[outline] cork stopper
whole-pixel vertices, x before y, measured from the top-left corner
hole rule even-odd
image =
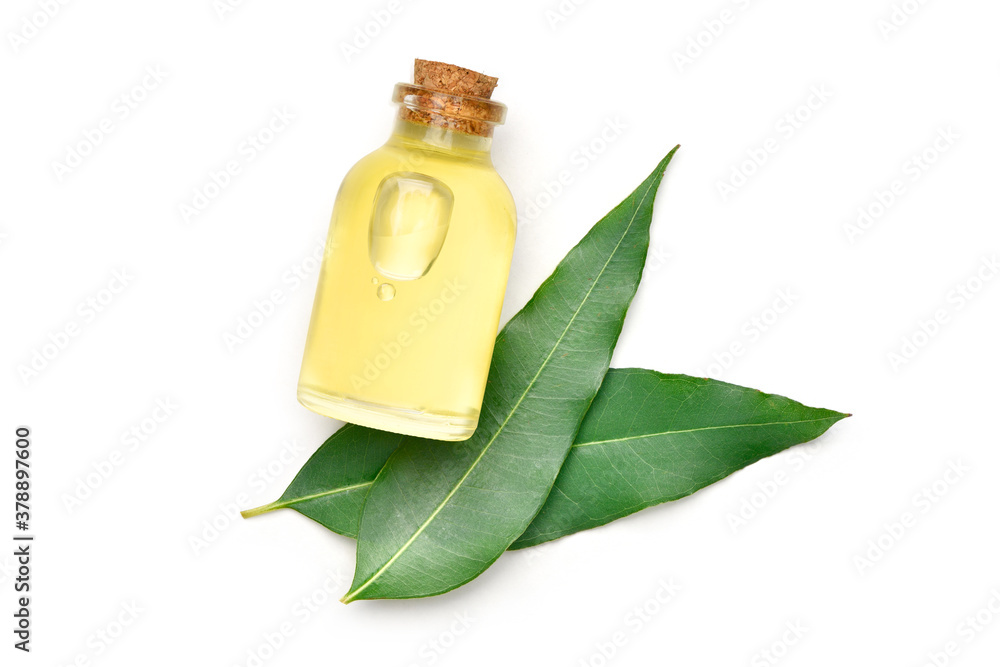
[[[452,95],[490,99],[492,94],[498,83],[498,78],[490,76],[468,69],[440,62],[416,59],[414,69],[414,84],[423,87]]]
[[[416,123],[434,127],[441,127],[473,135],[487,137],[492,135],[493,126],[503,123],[507,107],[490,99],[499,78],[446,63],[416,59],[414,67],[414,84],[397,84],[393,100],[401,103],[400,118]]]

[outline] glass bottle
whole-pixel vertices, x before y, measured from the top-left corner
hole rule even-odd
[[[360,160],[347,174],[337,194],[312,313],[298,387],[298,400],[307,408],[327,416],[388,431],[441,440],[465,440],[473,434],[478,421],[513,250],[516,220],[513,198],[491,162],[492,128],[505,120],[506,107],[489,99],[497,79],[446,64],[417,60],[413,84],[396,84],[392,100],[401,106],[391,136],[383,146]]]

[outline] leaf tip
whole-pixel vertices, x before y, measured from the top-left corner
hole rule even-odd
[[[845,419],[853,416],[853,413],[845,413],[832,410],[828,411],[833,414],[829,415],[831,420],[830,427],[831,427],[835,424]]]
[[[679,143],[665,155],[659,162],[653,172],[650,176],[654,181],[658,185],[674,155],[680,147]]]

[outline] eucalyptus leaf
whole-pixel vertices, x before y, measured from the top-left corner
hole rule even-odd
[[[289,507],[314,520],[332,531],[351,537],[356,537],[359,520],[365,497],[372,482],[391,454],[401,443],[406,436],[352,424],[345,424],[324,442],[302,467],[289,486],[278,500],[263,506],[241,512],[245,519],[274,510]]]
[[[847,414],[806,406],[790,399],[719,381],[640,369],[609,369],[543,508],[510,549],[519,549],[602,524],[650,506],[685,497],[761,459],[818,437]],[[364,496],[376,475],[403,436],[347,424],[330,437],[306,463],[278,502],[244,513],[247,517],[282,507],[295,509],[336,533],[355,538]]]
[[[506,324],[496,341],[478,428],[470,439],[454,445],[408,436],[392,454],[370,487],[361,516],[354,581],[344,600],[420,597],[444,593],[478,576],[521,535],[541,507],[574,440],[575,435],[606,374],[629,305],[637,290],[646,258],[655,195],[674,148],[635,191],[594,226],[566,256],[521,311]]]
[[[788,398],[714,380],[666,374],[644,369],[622,369],[609,372],[582,424],[571,451],[543,508],[511,548],[519,549],[607,523],[653,505],[685,497],[758,460],[822,435],[832,425],[849,415],[825,409],[808,407]]]

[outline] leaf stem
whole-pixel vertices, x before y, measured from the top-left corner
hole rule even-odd
[[[241,515],[245,520],[277,509],[288,507],[289,502],[275,501],[274,502],[250,509],[241,511]]]

